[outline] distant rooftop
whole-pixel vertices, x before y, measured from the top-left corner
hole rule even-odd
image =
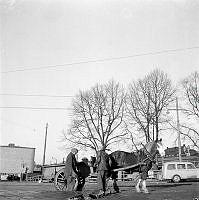
[[[182,155],[186,155],[187,153],[191,156],[199,156],[199,152],[196,151],[196,150],[188,148],[184,145],[182,146],[181,147],[181,153]],[[174,147],[168,148],[168,146],[166,150],[165,148],[165,156],[168,157],[173,156],[177,156],[179,152],[179,148],[178,147]]]
[[[0,146],[0,147],[4,147],[15,148],[23,148],[32,149],[36,149],[31,147],[25,147],[17,146],[16,147],[14,143],[10,143],[10,144],[7,145],[9,146],[1,145]]]

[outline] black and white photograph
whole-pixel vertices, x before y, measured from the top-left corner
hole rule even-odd
[[[0,147],[0,200],[28,200],[95,200],[199,200],[199,0],[0,0]]]

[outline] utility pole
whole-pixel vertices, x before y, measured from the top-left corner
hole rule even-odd
[[[178,137],[178,141],[179,155],[179,161],[181,162],[182,161],[181,152],[181,146],[180,131],[180,127],[179,118],[179,114],[178,110],[179,112],[178,105],[178,99],[176,96],[176,110],[177,114],[176,112],[177,116],[177,125]]]
[[[45,159],[46,147],[47,135],[48,123],[46,123],[45,134],[45,138],[44,147],[43,160],[43,167],[45,164]]]
[[[182,161],[181,150],[181,143],[180,132],[180,128],[179,115],[179,111],[188,111],[185,109],[179,109],[178,104],[178,97],[176,97],[176,108],[174,109],[168,109],[168,111],[171,110],[175,110],[176,111],[177,119],[177,127],[178,141],[178,153],[179,161],[181,162]]]

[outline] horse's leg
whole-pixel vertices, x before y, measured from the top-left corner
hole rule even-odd
[[[137,183],[135,187],[137,192],[141,192],[140,189],[140,187],[139,187],[142,180],[143,179],[139,178]]]
[[[120,192],[119,191],[119,187],[118,187],[116,179],[112,179],[113,183],[113,187],[116,193]]]
[[[105,193],[106,195],[111,194],[110,183],[110,177],[106,178],[106,192]]]
[[[113,172],[113,170],[110,176],[112,179],[112,184],[113,188],[116,193],[119,193],[119,188],[117,184],[117,172]]]
[[[146,180],[143,180],[142,185],[142,189],[144,193],[149,193],[149,192],[146,186]]]

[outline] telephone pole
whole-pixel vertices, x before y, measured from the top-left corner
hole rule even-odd
[[[47,135],[48,123],[46,123],[45,134],[45,138],[44,147],[43,160],[43,167],[45,164],[45,159],[46,147]]]
[[[177,121],[177,127],[176,131],[177,129],[178,139],[178,153],[179,161],[181,162],[182,161],[181,148],[181,140],[180,133],[181,135],[180,131],[180,127],[179,116],[179,111],[182,111],[180,110],[185,111],[187,110],[183,109],[179,109],[178,104],[178,97],[176,97],[176,108],[174,109],[168,109],[168,111],[171,110],[175,110],[176,111]]]
[[[179,155],[179,161],[181,162],[182,161],[181,152],[181,145],[180,130],[179,116],[179,112],[177,111],[179,111],[178,106],[178,99],[176,96],[176,110],[177,114],[176,112],[177,116],[177,127],[178,137],[178,141]]]

